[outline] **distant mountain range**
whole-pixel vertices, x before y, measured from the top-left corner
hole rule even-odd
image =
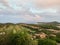
[[[60,22],[54,21],[52,22],[43,22],[31,23],[0,23],[1,24],[60,24]]]
[[[56,24],[54,25],[59,24],[60,24],[60,22],[54,21],[52,22],[37,22],[37,24]]]

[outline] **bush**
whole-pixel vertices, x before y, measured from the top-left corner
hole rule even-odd
[[[49,34],[48,38],[52,40],[56,41],[56,37],[54,36],[50,36]]]
[[[32,42],[31,36],[26,32],[24,31],[20,31],[22,32],[16,32],[16,34],[14,34],[9,37],[9,42],[10,40],[9,45],[32,45],[31,41]]]
[[[0,37],[1,41],[0,39],[0,45],[37,45],[37,41],[36,40],[32,40],[32,38],[30,34],[27,33],[29,32],[22,30],[23,31],[18,31],[14,33],[13,34],[13,30],[9,30],[11,31],[9,32],[2,38],[2,36]]]
[[[38,45],[56,45],[56,41],[54,41],[50,39],[39,39],[38,41]]]
[[[60,33],[57,33],[56,36],[56,40],[59,44],[60,42]]]

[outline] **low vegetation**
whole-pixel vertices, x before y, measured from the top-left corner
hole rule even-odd
[[[57,43],[60,43],[60,28],[56,27],[58,26],[53,25],[49,25],[45,24],[45,25],[31,24],[17,24],[7,23],[5,24],[0,24],[0,45],[57,45]],[[57,32],[58,30],[58,33],[54,33],[55,29]],[[54,31],[50,31],[51,29],[54,30]],[[49,29],[50,29],[50,30],[49,31]]]

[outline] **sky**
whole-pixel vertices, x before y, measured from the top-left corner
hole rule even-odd
[[[55,21],[59,21],[60,23],[60,0],[0,0],[0,23],[5,23],[9,22],[14,23],[29,23],[42,22],[46,22]]]

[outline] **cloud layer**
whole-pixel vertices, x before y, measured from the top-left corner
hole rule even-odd
[[[31,23],[35,22],[46,21],[60,21],[60,0],[0,0],[0,22],[11,22],[15,23],[24,22],[30,23],[31,21]]]

